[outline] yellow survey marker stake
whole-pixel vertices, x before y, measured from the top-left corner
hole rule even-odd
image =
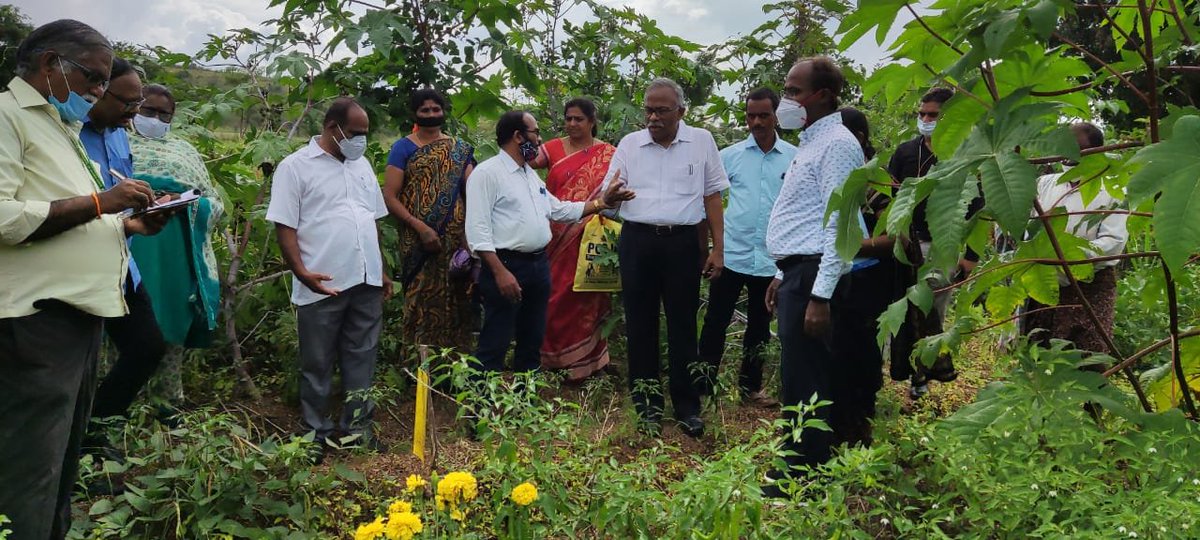
[[[429,391],[430,390],[428,372],[423,368],[418,368],[417,377],[416,408],[414,425],[413,442],[413,453],[424,462],[425,460],[425,446],[426,424],[428,411]]]

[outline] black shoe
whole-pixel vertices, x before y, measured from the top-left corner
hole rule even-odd
[[[693,438],[699,438],[703,436],[705,426],[701,418],[697,415],[691,415],[679,421],[680,427],[683,433]]]
[[[85,483],[83,487],[83,491],[89,498],[106,497],[114,497],[126,493],[126,487],[124,482],[120,477],[105,475]]]

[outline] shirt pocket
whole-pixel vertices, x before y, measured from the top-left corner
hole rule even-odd
[[[692,162],[675,167],[675,173],[668,180],[671,184],[671,192],[676,195],[685,196],[689,198],[693,198],[699,195],[702,190],[703,178],[703,164],[699,162]]]
[[[376,179],[372,176],[366,175],[357,175],[353,182],[356,193],[356,201],[359,207],[364,211],[373,215],[376,209],[377,200],[374,192],[379,189]]]

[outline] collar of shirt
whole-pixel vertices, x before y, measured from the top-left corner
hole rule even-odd
[[[531,173],[532,171],[527,162],[523,165],[518,165],[514,159],[505,151],[501,149],[497,156],[500,160],[501,164],[503,164],[505,171],[516,173],[518,172]]]
[[[22,78],[18,76],[13,78],[9,83],[8,87],[16,100],[18,105],[23,108],[45,107],[52,112],[57,112],[49,102],[47,97],[42,95]],[[55,118],[59,118],[56,113]]]
[[[811,124],[800,133],[800,142],[804,144],[808,143],[814,139],[825,135],[838,126],[842,126],[841,115],[834,113],[824,117]]]
[[[682,142],[692,142],[694,139],[693,129],[681,120],[679,126],[676,136],[669,147]],[[645,146],[657,144],[654,140],[648,129],[643,129],[635,133],[638,138],[638,146]]]
[[[770,151],[766,152],[762,152],[757,141],[753,135],[750,135],[744,143],[744,149],[749,150],[754,150],[764,153],[762,154],[773,153],[777,153],[782,154],[781,146],[787,142],[777,135]]]

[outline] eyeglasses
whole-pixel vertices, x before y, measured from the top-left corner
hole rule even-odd
[[[646,107],[644,110],[646,118],[647,117],[657,116],[662,117],[673,112],[677,110],[677,108],[663,107],[656,108]]]
[[[161,121],[170,124],[173,118],[173,112],[160,109],[153,107],[143,105],[140,106],[139,114],[148,117],[156,117]]]
[[[530,133],[541,136],[540,135],[540,129],[523,129],[522,131],[525,133]]]
[[[916,115],[920,118],[927,118],[936,119],[940,116],[940,112],[936,111],[930,112],[922,111],[918,111]]]
[[[70,64],[75,68],[81,71],[89,84],[93,87],[100,87],[102,91],[107,91],[110,82],[108,76],[86,67],[70,59],[60,55],[59,59]]]
[[[122,104],[123,112],[134,112],[138,111],[142,104],[146,101],[144,97],[140,97],[132,100],[127,100],[116,95],[111,92],[106,91],[104,95],[107,96],[111,96]]]
[[[784,87],[782,93],[784,98],[793,99],[803,91],[801,89],[794,87]]]

